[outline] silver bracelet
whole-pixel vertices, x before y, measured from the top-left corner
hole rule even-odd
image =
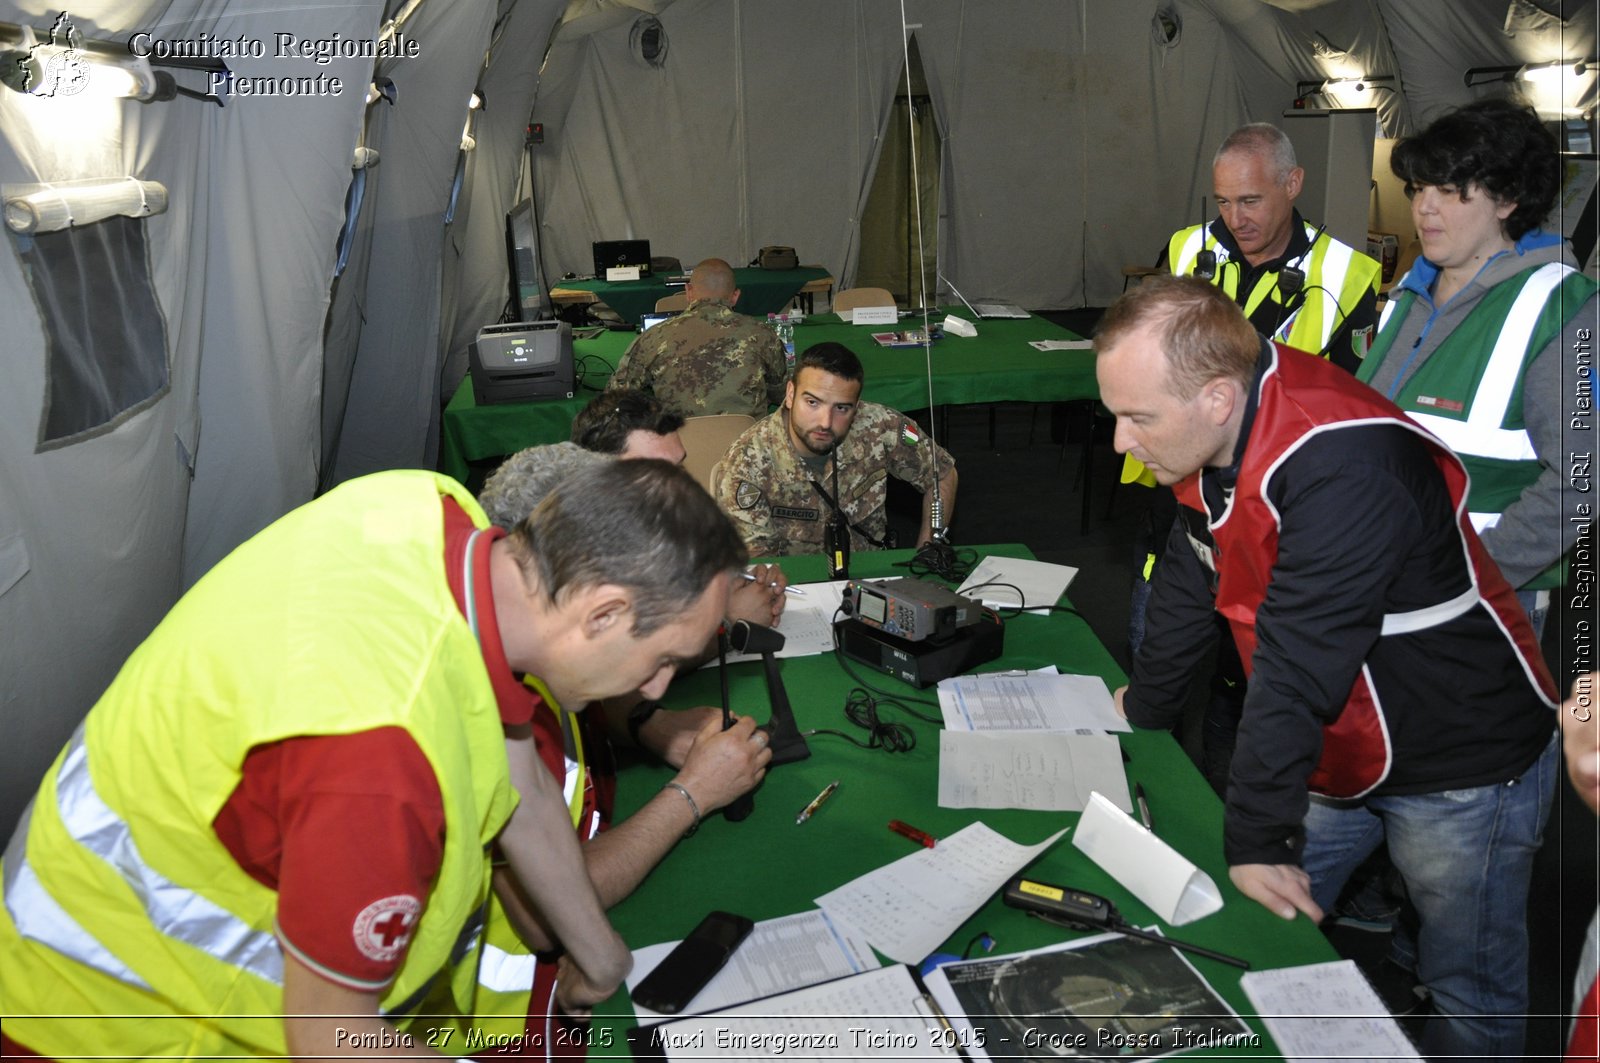
[[[670,789],[675,790],[682,795],[688,803],[694,818],[693,825],[681,836],[687,838],[695,834],[701,823],[701,814],[696,801],[685,787],[676,781],[669,781],[662,786],[663,791]]]

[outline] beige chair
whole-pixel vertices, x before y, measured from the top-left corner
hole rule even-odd
[[[678,433],[686,451],[684,467],[708,492],[713,490],[712,468],[719,464],[730,446],[746,429],[755,423],[755,418],[744,414],[721,414],[688,417]]]
[[[885,289],[874,287],[859,287],[837,291],[832,298],[831,305],[834,312],[845,312],[860,307],[896,306],[894,296]]]
[[[686,294],[680,291],[658,299],[655,304],[655,311],[659,313],[668,312],[681,312],[687,308],[688,302]]]

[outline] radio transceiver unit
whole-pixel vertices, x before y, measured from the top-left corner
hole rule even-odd
[[[843,612],[867,625],[907,641],[947,638],[961,628],[977,623],[983,613],[980,604],[933,582],[903,578],[875,582],[851,581],[843,591]]]

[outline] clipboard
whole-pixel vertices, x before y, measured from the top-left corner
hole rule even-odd
[[[635,1060],[655,1060],[768,1057],[777,1051],[802,1058],[835,1055],[841,1058],[969,1059],[952,1024],[937,1007],[920,976],[910,965],[896,964],[872,969],[718,1010],[630,1028],[625,1033],[629,1051]],[[862,1035],[854,1034],[842,1019],[861,1018]],[[876,1040],[857,1043],[852,1037],[865,1035]]]

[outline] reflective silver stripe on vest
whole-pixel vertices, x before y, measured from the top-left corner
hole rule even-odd
[[[1492,513],[1486,512],[1470,512],[1468,515],[1475,532],[1482,533],[1485,529],[1494,527],[1498,522],[1502,514],[1497,512]]]
[[[91,776],[82,725],[70,741],[56,781],[59,814],[71,838],[112,867],[136,896],[153,926],[161,933],[275,985],[283,984],[283,959],[274,935],[253,927],[200,894],[168,880],[143,860],[128,826],[97,794]],[[51,946],[80,962],[105,970],[80,950],[70,950],[51,942]]]
[[[1383,636],[1410,634],[1444,624],[1464,614],[1474,607],[1480,600],[1478,590],[1474,585],[1454,599],[1432,606],[1403,613],[1386,614],[1383,619],[1381,632]]]
[[[1535,270],[1521,289],[1503,323],[1493,351],[1474,392],[1466,420],[1454,420],[1419,412],[1410,414],[1460,455],[1512,461],[1538,461],[1538,456],[1526,431],[1501,428],[1513,393],[1521,376],[1527,349],[1550,294],[1572,270],[1561,263],[1549,263]]]
[[[11,919],[21,936],[49,948],[111,977],[148,991],[151,987],[85,930],[62,908],[43,886],[26,858],[26,840],[33,807],[31,801],[17,826],[4,855],[4,902]]]
[[[529,993],[534,982],[537,959],[533,954],[513,954],[486,942],[482,948],[478,971],[478,983],[490,991],[500,993]]]
[[[1309,253],[1314,269],[1307,271],[1306,288],[1317,287],[1323,300],[1334,304],[1323,309],[1317,352],[1326,348],[1331,339],[1336,322],[1342,322],[1346,316],[1340,303],[1354,254],[1353,249],[1339,241],[1327,238],[1324,253],[1318,262],[1316,244],[1312,245]],[[1307,309],[1303,306],[1294,316],[1295,320]],[[1315,235],[1315,229],[1309,229],[1308,237]],[[1329,284],[1331,278],[1337,283]],[[1308,290],[1307,299],[1312,294]]]
[[[1459,421],[1411,409],[1407,414],[1460,456],[1489,458],[1513,461],[1535,461],[1539,458],[1525,430],[1483,429],[1470,422]]]

